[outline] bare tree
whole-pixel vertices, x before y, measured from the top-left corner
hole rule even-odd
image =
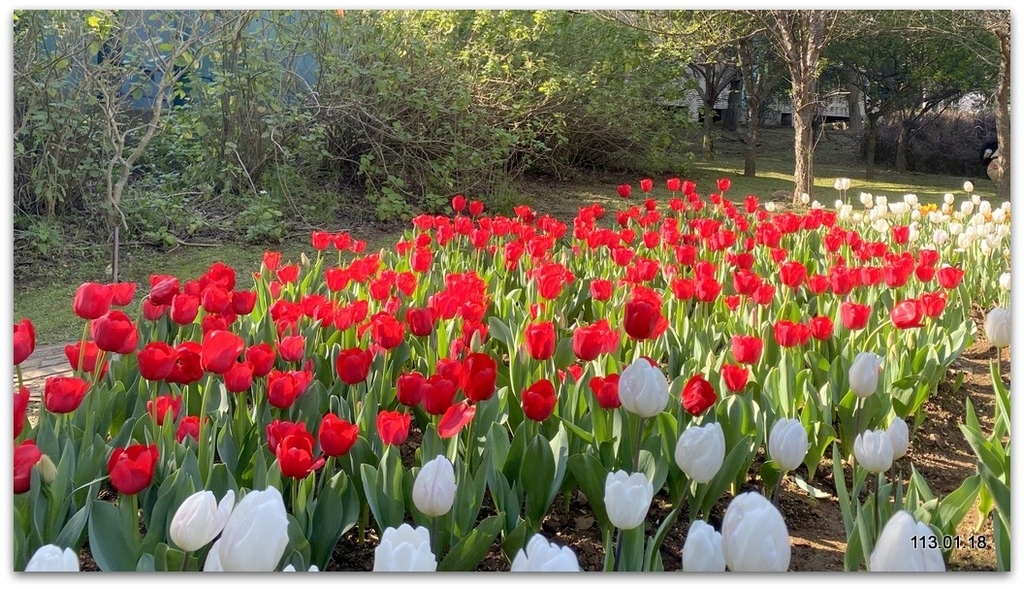
[[[814,136],[812,126],[819,100],[817,84],[819,59],[834,30],[840,12],[823,10],[767,10],[753,12],[754,16],[764,24],[767,34],[786,63],[791,83],[791,95],[794,107],[793,121],[795,166],[794,173],[794,202],[798,202],[801,194],[813,195],[813,178]]]

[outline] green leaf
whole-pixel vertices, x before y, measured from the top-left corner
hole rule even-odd
[[[114,504],[94,498],[89,516],[88,529],[89,546],[92,557],[103,572],[120,571],[135,571],[139,559],[133,533],[124,529],[123,522],[120,511]]]
[[[344,471],[339,471],[328,481],[326,486],[317,496],[311,519],[309,539],[311,549],[310,554],[311,562],[317,565],[321,570],[325,570],[340,537],[355,525],[359,515],[360,506],[358,496]]]
[[[499,513],[485,518],[480,524],[462,539],[454,545],[438,566],[438,571],[473,571],[490,549],[503,526],[504,514]]]
[[[525,516],[534,521],[541,522],[550,505],[549,493],[556,470],[555,459],[549,442],[542,434],[536,434],[529,444],[518,480],[522,482],[525,493]]]
[[[611,527],[604,504],[604,489],[608,472],[597,457],[590,453],[572,455],[568,459],[568,468],[579,485],[602,528],[607,529]]]

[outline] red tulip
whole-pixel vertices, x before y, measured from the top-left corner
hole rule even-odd
[[[228,371],[223,374],[225,389],[230,392],[235,393],[245,392],[251,388],[253,379],[253,364],[249,361],[244,361],[240,362],[236,362]]]
[[[365,381],[368,376],[373,359],[373,355],[370,351],[359,348],[352,348],[340,351],[335,363],[336,371],[339,378],[345,383],[349,385],[353,385]]]
[[[747,335],[733,335],[731,339],[731,348],[733,357],[737,362],[745,364],[755,364],[760,360],[763,349],[763,342],[760,337]]]
[[[91,320],[97,319],[107,313],[111,305],[114,294],[108,285],[88,282],[81,284],[74,295],[73,304],[73,312],[82,319]]]
[[[469,204],[469,211],[472,216],[479,216],[484,210],[484,205],[481,201],[477,200],[472,200]]]
[[[64,376],[52,376],[45,379],[43,400],[45,408],[52,413],[69,413],[75,411],[81,404],[90,387],[88,383],[81,378]]]
[[[949,266],[944,266],[937,271],[937,276],[940,286],[946,289],[953,289],[958,287],[965,273],[962,269]]]
[[[285,436],[277,446],[275,453],[283,476],[296,479],[304,479],[310,474],[324,465],[325,459],[321,456],[314,456],[314,440],[312,435],[304,430]]]
[[[156,445],[145,445],[137,444],[122,448],[115,448],[107,462],[107,469],[110,476],[110,484],[120,493],[130,495],[139,493],[151,484],[158,458],[158,453]]]
[[[808,322],[812,337],[819,340],[827,340],[832,336],[834,327],[832,320],[827,316],[823,316],[819,315],[811,318]]]
[[[645,340],[653,337],[659,321],[662,317],[660,305],[656,305],[651,301],[635,297],[625,303],[623,327],[626,332],[631,338],[638,340]]]
[[[278,268],[275,274],[280,282],[284,284],[292,284],[297,282],[300,269],[299,264],[289,264]]]
[[[30,319],[25,318],[18,323],[14,325],[13,340],[13,364],[18,365],[28,358],[34,351],[36,341],[34,327]]]
[[[618,337],[616,333],[611,331],[605,319],[594,324],[577,327],[573,333],[572,344],[574,353],[580,360],[589,361],[596,359],[599,355],[613,351],[617,345]]]
[[[118,310],[112,310],[91,322],[91,336],[96,345],[100,350],[120,354],[129,354],[135,350],[138,342],[138,335],[135,325],[126,314]]]
[[[614,373],[605,377],[595,376],[590,379],[588,385],[595,397],[600,407],[604,409],[615,409],[621,406],[618,391],[619,374]]]
[[[435,316],[433,310],[428,307],[422,308],[409,308],[406,312],[405,318],[409,326],[410,331],[414,336],[425,337],[432,334],[435,326]]]
[[[266,427],[266,436],[268,448],[272,454],[276,455],[278,447],[284,438],[295,433],[306,432],[306,425],[302,422],[294,422],[277,419],[273,419]]]
[[[278,354],[285,362],[299,362],[304,358],[305,338],[301,335],[295,335],[281,338],[278,345]]]
[[[84,373],[90,374],[94,372],[96,368],[96,363],[99,358],[99,349],[93,341],[86,341],[84,356],[82,353],[82,342],[80,341],[65,346],[65,354],[72,369],[76,371],[80,370]],[[105,360],[101,371],[100,378],[106,371],[107,363]]]
[[[774,325],[774,335],[777,343],[783,347],[794,347],[804,345],[809,339],[811,335],[811,331],[808,325],[801,323],[796,323],[786,320],[779,320]]]
[[[201,292],[200,299],[201,305],[207,313],[221,313],[231,307],[232,299],[231,293],[226,290],[215,285],[211,285]]]
[[[175,434],[175,438],[178,443],[182,443],[186,437],[190,437],[198,441],[199,429],[199,416],[185,416],[179,423]]]
[[[841,304],[840,309],[841,318],[844,326],[848,329],[853,330],[859,330],[866,327],[871,314],[871,306],[864,304],[860,304],[846,301]]]
[[[328,413],[323,416],[318,434],[320,446],[325,455],[329,457],[339,457],[347,454],[357,440],[359,432],[359,427],[332,413]]]
[[[918,264],[914,271],[914,275],[920,282],[925,283],[930,282],[934,277],[936,273],[936,269],[932,266],[923,264]]]
[[[525,346],[528,353],[534,360],[541,361],[549,359],[554,355],[556,340],[556,335],[554,323],[550,321],[547,322],[533,323],[527,326],[525,332]]]
[[[461,212],[465,210],[467,205],[467,200],[464,196],[460,194],[456,194],[452,199],[451,203],[452,207],[455,212]]]
[[[631,186],[628,184],[621,184],[617,186],[617,191],[618,195],[622,198],[628,198],[631,194]]]
[[[397,379],[396,384],[396,397],[398,402],[409,407],[415,407],[421,402],[423,392],[422,388],[426,379],[424,375],[418,372],[413,371],[400,374]]]
[[[181,408],[182,400],[181,396],[169,395],[161,395],[156,398],[155,404],[153,400],[147,401],[147,412],[154,417],[158,426],[162,426],[168,412],[170,412],[172,421],[176,421]]]
[[[31,473],[34,466],[39,462],[43,455],[33,440],[26,440],[14,448],[13,459],[13,490],[14,494],[19,494],[24,493],[30,490],[31,482]]]
[[[945,293],[939,292],[937,293],[922,293],[919,299],[923,313],[928,317],[933,318],[937,318],[941,315],[945,308],[948,300]]]
[[[401,345],[404,340],[405,325],[392,315],[382,312],[374,315],[371,319],[371,337],[374,343],[387,350],[391,350]]]
[[[921,327],[924,314],[920,302],[916,299],[907,299],[896,304],[890,311],[890,317],[893,324],[897,329],[905,329]]]
[[[807,284],[808,288],[814,295],[819,295],[825,292],[829,286],[829,280],[827,276],[818,274],[807,277]]]
[[[437,431],[438,435],[441,439],[447,439],[453,437],[458,434],[464,426],[470,423],[475,415],[476,410],[476,406],[470,404],[467,399],[457,404],[452,404],[444,413],[438,423]]]
[[[557,395],[554,386],[550,380],[543,379],[529,386],[522,394],[522,406],[524,414],[526,417],[535,421],[543,421],[549,417],[552,413],[557,401]]]
[[[318,251],[326,251],[333,243],[333,234],[323,231],[311,231],[311,244],[314,249]]]
[[[204,370],[218,374],[223,374],[232,368],[237,361],[243,350],[245,345],[241,337],[231,331],[215,330],[206,334],[203,339],[201,351],[201,365]]]
[[[248,315],[253,311],[257,297],[256,291],[245,290],[247,291],[233,291],[231,294],[231,300],[230,309],[237,315]]]
[[[716,393],[710,383],[706,380],[702,374],[696,374],[690,378],[684,386],[681,395],[683,408],[689,413],[694,416],[698,415],[710,407],[713,406],[717,399]]]
[[[172,321],[179,325],[187,325],[192,323],[197,316],[200,304],[199,298],[194,296],[182,293],[174,296],[170,304],[170,316]]]
[[[424,382],[421,389],[423,409],[430,415],[443,415],[452,406],[458,388],[455,382],[438,374],[434,374],[427,378]]]
[[[473,402],[480,402],[488,399],[495,393],[496,372],[497,366],[496,362],[491,356],[481,353],[470,353],[462,363],[463,367],[461,382],[461,387],[466,397]]]
[[[399,445],[403,443],[408,435],[411,422],[411,414],[398,411],[381,410],[378,414],[376,422],[378,434],[385,445]]]
[[[152,381],[160,381],[165,379],[170,375],[174,368],[176,353],[175,349],[165,342],[161,341],[154,341],[148,343],[137,355],[138,366],[140,374],[144,379]]]
[[[779,273],[780,281],[785,285],[794,289],[799,287],[807,278],[807,270],[805,265],[798,261],[790,261],[782,264],[779,269]]]
[[[910,226],[893,226],[891,230],[892,238],[894,243],[901,245],[908,243],[910,234]]]
[[[700,302],[710,303],[716,300],[721,293],[722,287],[720,283],[712,276],[704,276],[699,278],[695,279],[695,284],[694,295]]]
[[[721,178],[717,180],[717,186],[719,191],[723,193],[728,191],[731,186],[731,180],[728,178]]]
[[[201,355],[202,351],[202,347],[198,342],[187,341],[176,347],[175,364],[174,368],[166,379],[167,383],[188,384],[196,382],[202,378],[204,374]]]
[[[141,306],[143,317],[149,321],[157,321],[169,312],[170,305],[159,305],[153,304],[151,300],[147,297],[142,300]]]
[[[28,388],[23,386],[14,395],[13,409],[14,429],[14,439],[18,438],[23,430],[26,419],[26,415],[31,396]]]
[[[681,186],[681,181],[679,177],[674,177],[666,180],[666,188],[671,192],[676,192],[680,190]]]
[[[653,180],[649,178],[645,178],[640,181],[640,187],[643,192],[647,193],[651,191],[653,187]]]
[[[276,353],[269,343],[263,342],[246,348],[245,359],[252,364],[252,373],[254,377],[264,377],[274,368],[276,357]]]
[[[589,289],[591,297],[595,300],[600,301],[606,301],[611,298],[613,291],[613,284],[610,280],[602,279],[595,279],[590,282]]]
[[[724,364],[721,370],[724,382],[729,390],[735,393],[741,392],[746,386],[749,376],[749,369],[745,366],[730,364]]]
[[[174,297],[180,293],[180,286],[178,278],[168,275],[160,275],[154,274],[150,276],[150,294],[146,297],[152,304],[161,306],[170,305]]]
[[[287,409],[291,407],[297,398],[303,394],[312,378],[312,373],[305,371],[283,371],[273,370],[267,377],[267,400],[274,407],[281,409]]]

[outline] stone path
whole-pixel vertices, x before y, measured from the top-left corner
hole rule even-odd
[[[29,388],[32,402],[37,402],[41,400],[46,378],[58,375],[69,375],[73,372],[65,354],[64,349],[66,344],[52,344],[54,345],[37,346],[31,355],[21,364],[21,368],[24,386]],[[13,389],[16,390],[18,383],[16,370],[13,375]]]

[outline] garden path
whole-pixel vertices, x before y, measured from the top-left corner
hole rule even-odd
[[[48,377],[62,375],[70,375],[73,371],[64,352],[65,344],[51,344],[53,345],[38,346],[29,357],[21,365],[23,385],[29,388],[31,402],[41,401],[45,381]],[[13,386],[16,391],[18,384],[17,371],[13,376]]]

